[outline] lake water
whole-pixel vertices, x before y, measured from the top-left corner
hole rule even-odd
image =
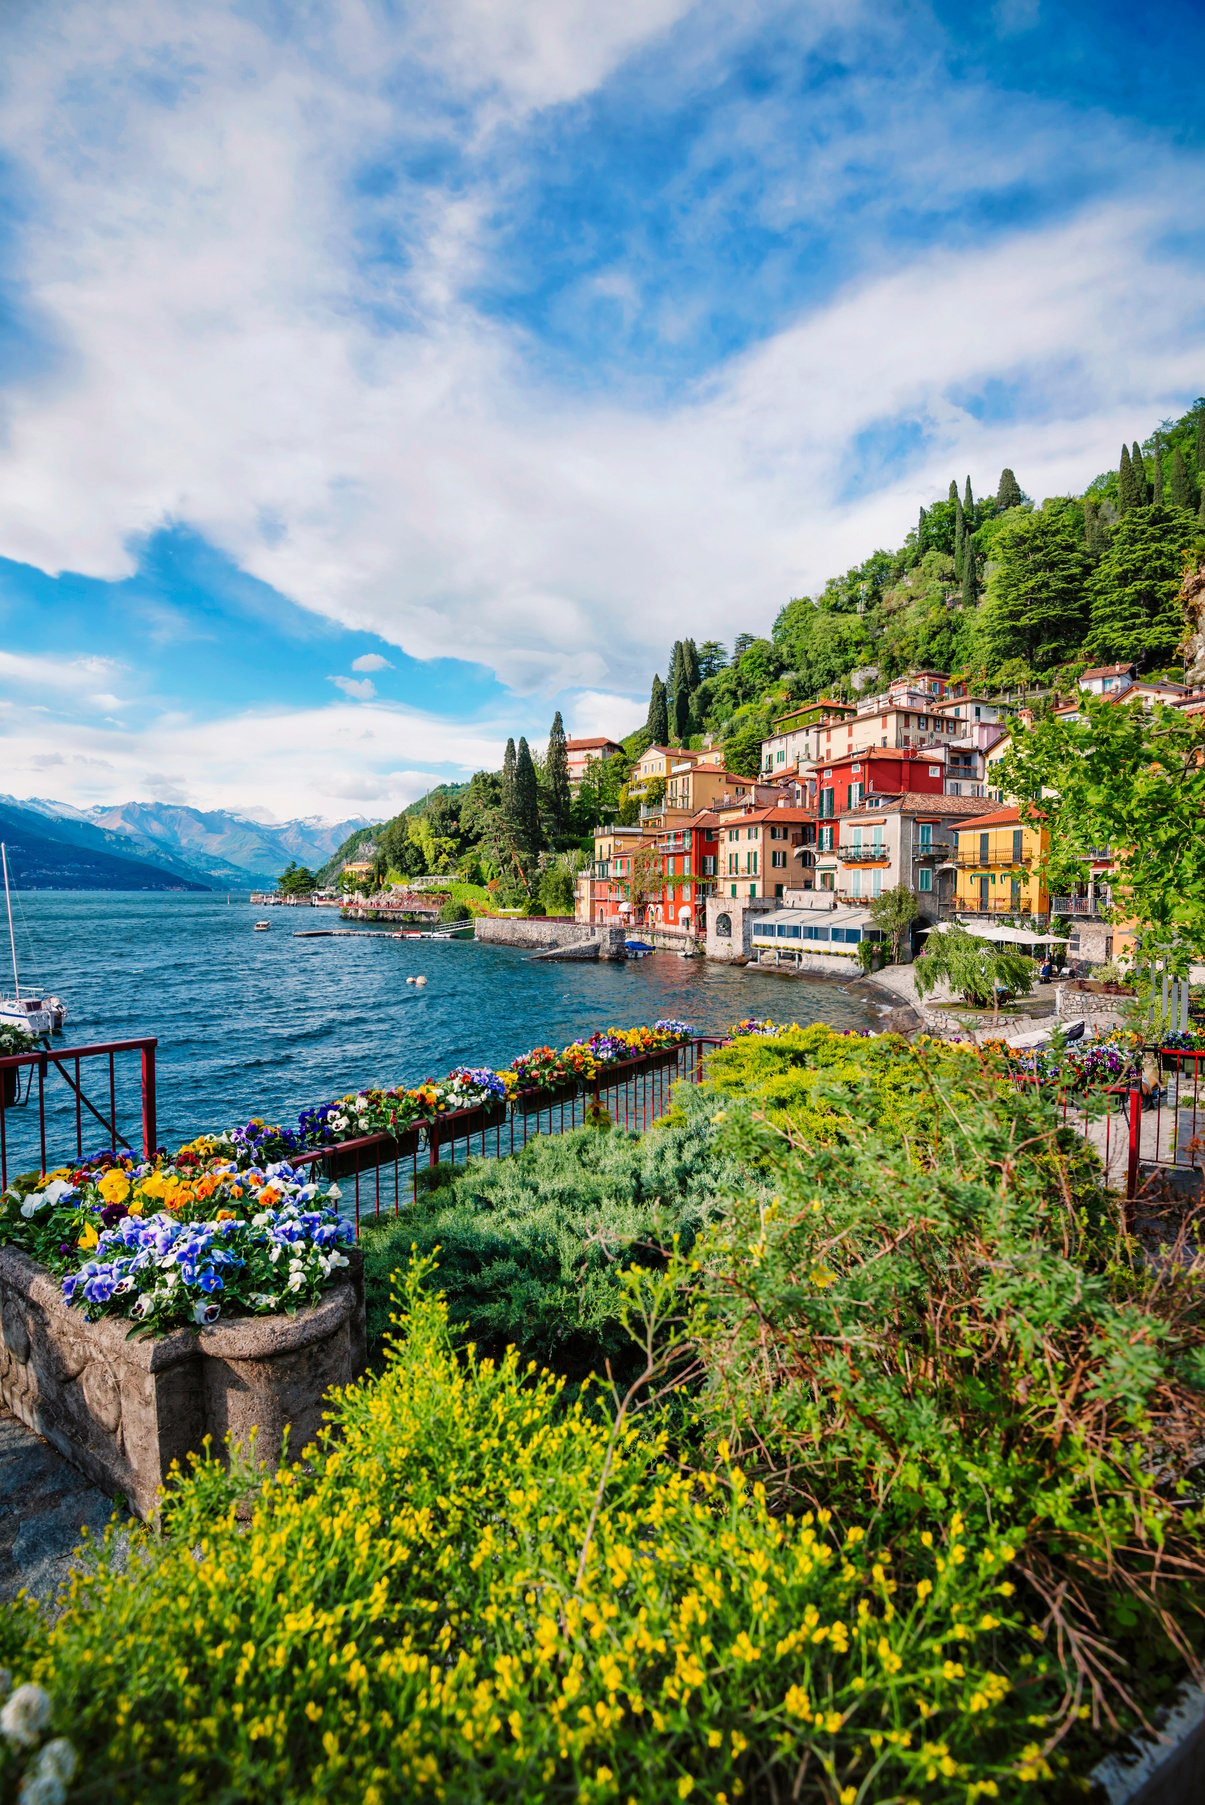
[[[271,931],[255,934],[251,923],[264,912],[244,897],[31,891],[15,899],[22,984],[62,995],[69,1007],[67,1030],[56,1046],[157,1035],[159,1141],[172,1147],[202,1129],[229,1126],[254,1114],[287,1121],[308,1104],[372,1083],[414,1083],[462,1064],[501,1066],[534,1044],[560,1045],[605,1026],[630,1026],[664,1017],[684,1018],[702,1033],[722,1033],[743,1016],[754,1014],[845,1027],[873,1026],[877,1011],[835,981],[780,977],[664,953],[622,964],[541,962],[516,949],[462,942],[399,941],[382,935],[296,939],[295,929],[336,925],[334,911],[271,909]],[[10,1163],[21,1148],[36,1149],[33,1109],[7,1111]],[[49,1080],[46,1096],[58,1095],[56,1147],[66,1154],[63,1133],[75,1120],[61,1083]],[[118,1125],[135,1142],[134,1059]],[[107,1069],[83,1087],[99,1101],[107,1096]],[[84,1126],[85,1146],[100,1145],[105,1136]],[[404,980],[421,973],[429,982],[419,989]]]

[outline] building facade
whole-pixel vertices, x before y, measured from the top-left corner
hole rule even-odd
[[[957,915],[989,916],[1012,914],[1048,916],[1051,900],[1039,874],[1039,863],[1049,850],[1047,830],[1022,821],[1017,806],[998,809],[963,822],[957,832],[957,879],[953,907]]]
[[[580,788],[588,765],[597,760],[608,760],[623,749],[620,744],[605,737],[588,738],[569,738],[566,742],[570,789],[575,795]]]

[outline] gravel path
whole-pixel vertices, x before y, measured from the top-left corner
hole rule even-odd
[[[10,1599],[22,1588],[41,1601],[51,1599],[71,1568],[83,1525],[99,1537],[113,1514],[114,1502],[88,1481],[52,1447],[6,1412],[0,1412],[0,1598]]]

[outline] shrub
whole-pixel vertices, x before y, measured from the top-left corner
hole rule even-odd
[[[405,1798],[571,1801],[781,1798],[817,1805],[921,1796],[937,1805],[1012,1794],[1044,1771],[1031,1726],[1053,1691],[1038,1656],[1015,1684],[1000,1672],[999,1647],[1014,1625],[1004,1528],[973,1539],[955,1512],[941,1534],[917,1540],[912,1575],[902,1584],[875,1530],[837,1529],[826,1511],[776,1519],[736,1465],[694,1476],[677,1468],[655,1423],[645,1436],[565,1404],[556,1381],[524,1369],[513,1352],[501,1362],[454,1356],[442,1303],[422,1291],[418,1266],[384,1377],[348,1389],[308,1464],[265,1479],[246,1503],[247,1474],[204,1462],[164,1505],[162,1535],[136,1531],[127,1552],[110,1539],[91,1571],[74,1574],[53,1627],[15,1637],[14,1680],[47,1688],[51,1720],[43,1735],[68,1734],[80,1755],[80,1797],[169,1805],[197,1799],[385,1802]],[[6,1779],[34,1753],[8,1752]]]
[[[439,922],[444,923],[454,923],[466,921],[472,918],[472,911],[466,902],[450,898],[441,905],[439,912]]]
[[[413,1208],[396,1222],[364,1231],[365,1279],[370,1347],[379,1348],[387,1325],[391,1274],[406,1263],[412,1246],[425,1256],[439,1250],[439,1276],[454,1327],[479,1345],[499,1354],[509,1343],[574,1379],[601,1369],[609,1358],[617,1370],[631,1367],[635,1350],[622,1324],[620,1273],[632,1261],[658,1264],[676,1235],[687,1247],[711,1212],[715,1195],[739,1180],[739,1170],[721,1150],[706,1114],[697,1109],[691,1118],[638,1137],[619,1131],[603,1135],[590,1126],[563,1136],[538,1136],[514,1157],[432,1167]]]

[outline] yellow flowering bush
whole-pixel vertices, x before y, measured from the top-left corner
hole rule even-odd
[[[78,1797],[142,1802],[204,1800],[637,1800],[643,1802],[785,1798],[835,1805],[1016,1797],[1045,1770],[1034,1739],[1048,1683],[1040,1657],[1006,1678],[1000,1647],[1014,1633],[1004,1534],[970,1538],[957,1515],[909,1552],[907,1583],[869,1525],[838,1530],[824,1510],[776,1518],[724,1449],[714,1472],[691,1473],[669,1458],[665,1434],[565,1401],[560,1381],[524,1365],[513,1351],[499,1362],[454,1352],[444,1308],[421,1261],[412,1270],[385,1374],[347,1390],[309,1461],[261,1480],[247,1507],[248,1475],[206,1461],[166,1501],[161,1534],[140,1531],[127,1555],[115,1539],[68,1585],[57,1620],[10,1657],[15,1682],[45,1687],[54,1707],[45,1734],[70,1736],[79,1757]]]

